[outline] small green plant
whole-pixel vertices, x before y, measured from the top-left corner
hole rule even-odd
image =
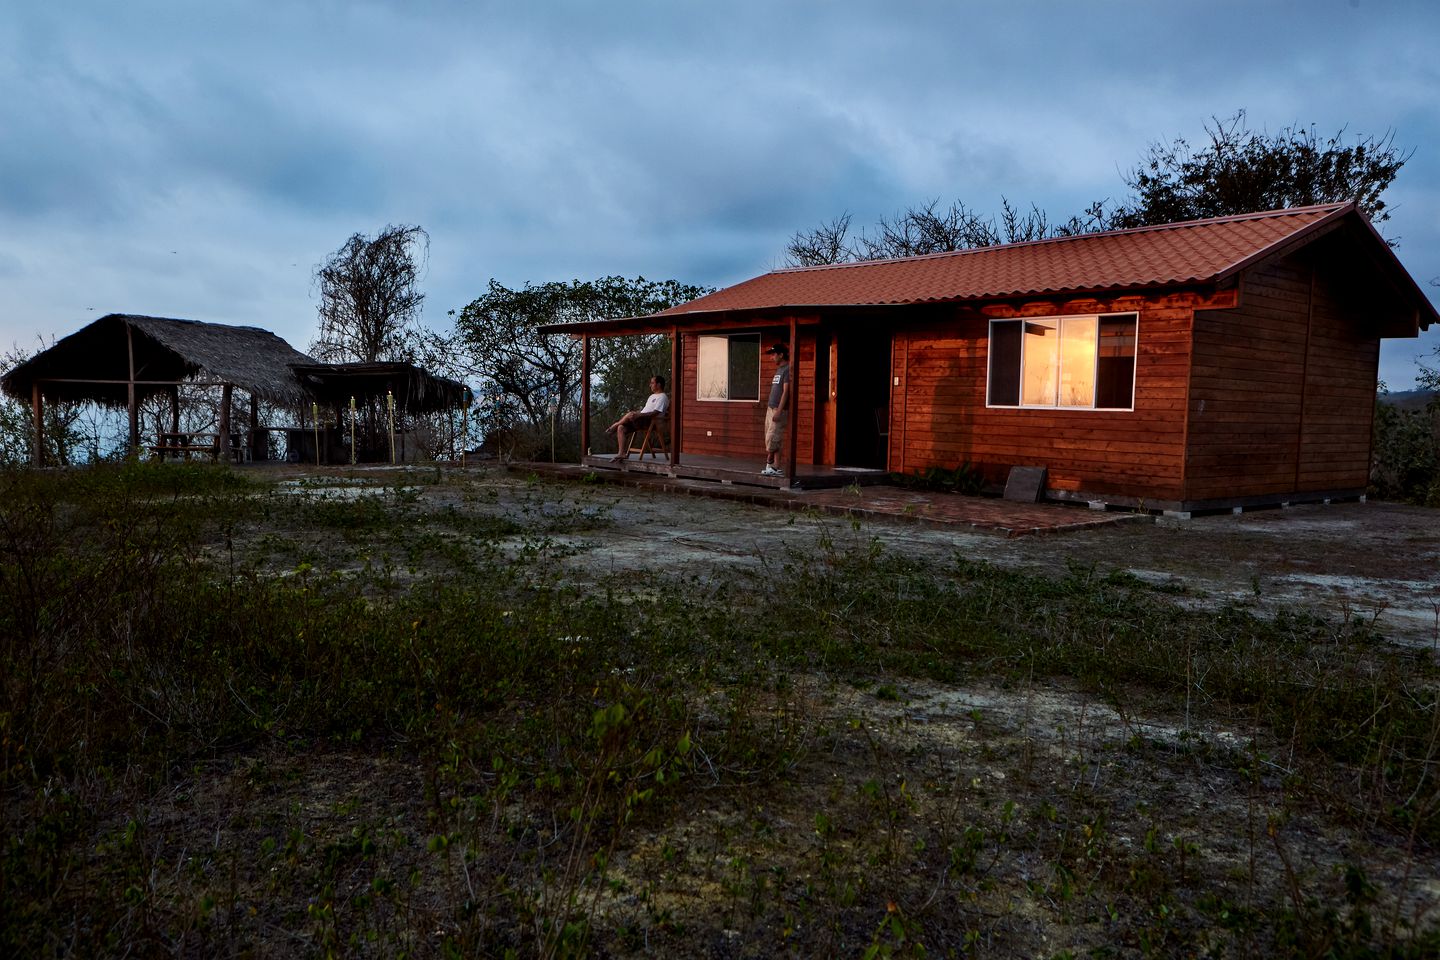
[[[934,466],[906,474],[892,472],[890,480],[898,486],[908,489],[975,496],[984,492],[985,484],[983,473],[970,463],[964,462],[951,469]]]

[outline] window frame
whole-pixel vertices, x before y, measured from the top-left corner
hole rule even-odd
[[[759,331],[751,333],[696,333],[696,392],[695,401],[703,403],[761,403],[765,398],[763,394],[764,380],[764,355],[758,352],[762,341],[762,335]],[[701,342],[706,339],[726,340],[726,369],[727,373],[726,392],[730,393],[729,372],[732,361],[729,351],[731,342],[738,339],[755,341],[757,354],[755,395],[753,398],[711,397],[700,396],[702,382],[700,358],[701,352]]]
[[[985,409],[1008,410],[1036,410],[1090,412],[1134,412],[1138,377],[1138,364],[1140,333],[1140,312],[1133,310],[1102,313],[990,318],[987,327],[987,351],[985,361]],[[1065,320],[1095,320],[1095,364],[1092,373],[1092,399],[1090,405],[1066,405],[1058,402],[1051,404],[999,404],[992,402],[992,375],[991,360],[993,356],[996,323],[1020,323],[1017,397],[1024,401],[1025,339],[1024,324],[1038,322],[1053,323],[1058,336],[1062,333]],[[1124,407],[1096,406],[1095,402],[1100,393],[1101,329],[1106,318],[1133,317],[1134,329],[1134,342],[1130,383],[1129,405]],[[1062,352],[1057,342],[1057,385]]]

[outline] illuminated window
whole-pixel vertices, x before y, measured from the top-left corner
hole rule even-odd
[[[698,337],[697,366],[698,377],[697,400],[758,400],[760,385],[760,338],[758,334]]]
[[[1134,378],[1137,335],[1137,314],[991,321],[987,402],[989,406],[1101,409],[1133,409]]]

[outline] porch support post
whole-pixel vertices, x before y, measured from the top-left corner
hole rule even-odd
[[[795,482],[798,420],[799,368],[797,329],[797,318],[792,314],[789,319],[789,348],[791,381],[789,395],[787,442],[788,449],[787,460],[787,488],[793,488]]]
[[[171,415],[170,419],[171,433],[178,433],[180,430],[180,406],[178,392],[178,385],[172,385],[168,390],[170,405],[170,411]]]
[[[684,387],[683,382],[683,343],[678,326],[672,326],[671,390],[670,461],[672,473],[679,464],[682,440]]]
[[[581,342],[580,417],[580,456],[579,461],[582,465],[590,454],[590,414],[589,409],[590,387],[590,339],[587,333],[580,334]]]
[[[44,467],[43,398],[39,382],[33,382],[32,387],[32,422],[33,426],[32,449],[32,461],[35,467]]]
[[[133,340],[133,328],[127,321],[126,326],[128,365],[127,400],[129,456],[139,458],[139,426],[136,390],[136,373]]]

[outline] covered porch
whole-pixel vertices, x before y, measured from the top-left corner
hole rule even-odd
[[[886,482],[889,464],[891,334],[881,315],[869,310],[836,311],[826,315],[785,309],[675,315],[664,312],[646,317],[550,325],[542,333],[571,335],[580,341],[580,464],[593,469],[628,471],[773,488],[821,489]],[[664,452],[657,455],[632,453],[616,462],[612,440],[602,433],[603,422],[592,422],[593,339],[658,334],[669,340],[670,406],[664,429]],[[766,406],[777,365],[767,349],[774,344],[789,347],[791,388],[779,461],[781,476],[760,476],[766,457],[763,437]]]

